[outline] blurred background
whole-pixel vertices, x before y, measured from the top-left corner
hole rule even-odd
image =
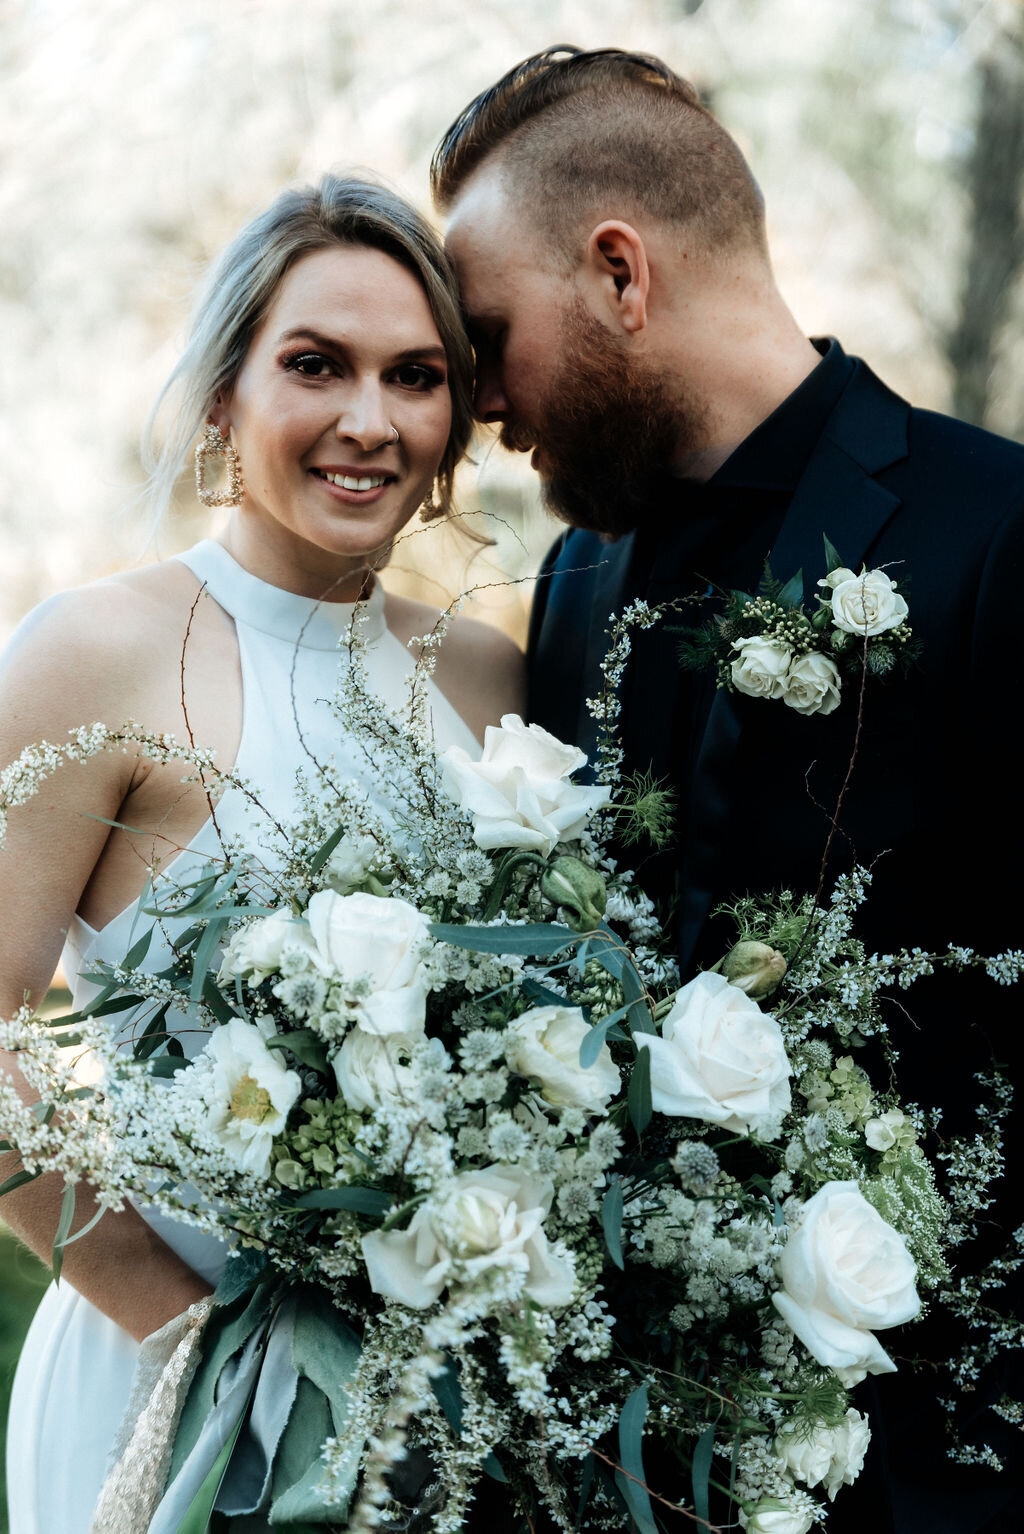
[[[51,591],[187,546],[211,527],[186,478],[172,511],[157,531],[140,503],[139,435],[151,402],[178,353],[197,274],[242,222],[288,181],[312,179],[329,166],[369,167],[425,208],[428,165],[437,139],[468,99],[528,53],[557,42],[653,50],[691,78],[749,156],[767,199],[771,240],[781,287],[808,334],[836,334],[902,394],[1014,437],[1024,438],[1024,0],[343,0],[0,0],[0,335],[0,637]],[[553,533],[528,466],[480,439],[460,484],[460,502],[497,541],[470,566],[467,542],[437,527],[398,550],[386,582],[442,605],[463,587],[478,584],[477,613],[522,637],[531,575]],[[44,1274],[0,1229],[0,1377],[6,1381]]]

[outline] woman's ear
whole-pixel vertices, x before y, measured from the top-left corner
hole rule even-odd
[[[596,284],[601,305],[616,324],[629,334],[634,335],[646,328],[650,280],[650,271],[644,241],[633,225],[617,220],[608,220],[595,227],[589,238],[587,249],[587,263],[589,274]]]
[[[230,396],[220,393],[217,397],[207,416],[207,420],[217,427],[226,438],[229,434],[230,428]]]

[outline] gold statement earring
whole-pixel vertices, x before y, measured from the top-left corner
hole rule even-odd
[[[230,440],[214,423],[207,422],[202,439],[196,444],[195,453],[196,492],[200,502],[209,507],[237,506],[241,503],[243,488],[240,457]],[[210,461],[223,458],[226,483],[223,489],[215,490],[207,482],[206,476]]]

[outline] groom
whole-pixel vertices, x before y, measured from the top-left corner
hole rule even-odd
[[[627,767],[669,780],[678,801],[676,844],[641,869],[648,888],[674,901],[684,976],[719,957],[728,938],[710,914],[726,896],[782,886],[811,892],[857,861],[874,867],[863,935],[873,948],[972,942],[987,951],[1021,945],[1018,715],[1021,588],[1024,584],[1024,448],[907,404],[834,340],[807,340],[772,281],[760,192],[738,148],[683,80],[657,59],[610,50],[555,48],[525,61],[470,104],[434,156],[433,179],[478,356],[477,410],[512,450],[531,451],[552,508],[571,526],[548,555],[535,599],[530,652],[533,718],[565,739],[593,742],[586,700],[598,693],[609,619],[632,599],[680,602],[682,615],[636,637],[622,695]],[[909,677],[868,678],[862,711],[850,683],[836,712],[806,718],[778,702],[715,691],[713,678],[679,669],[672,623],[698,624],[715,613],[720,588],[754,591],[767,559],[782,582],[801,571],[808,602],[826,573],[824,534],[853,571],[884,565],[907,599],[920,658]],[[1018,1435],[987,1407],[1004,1393],[1023,1394],[1014,1358],[978,1390],[971,1437],[1003,1450],[1006,1472],[956,1466],[945,1456],[940,1378],[903,1370],[874,1393],[872,1456],[856,1487],[839,1497],[829,1528],[896,1534],[974,1534],[1010,1527],[1020,1494]],[[905,1097],[942,1110],[947,1134],[972,1131],[973,1071],[1019,1056],[1020,998],[991,984],[932,980],[887,1015]],[[953,1344],[924,1326],[900,1343],[940,1361]],[[1011,1198],[1000,1216],[1004,1232],[1022,1219]],[[826,868],[822,856],[842,796]]]

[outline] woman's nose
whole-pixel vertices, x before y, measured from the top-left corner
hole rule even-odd
[[[390,419],[385,391],[377,385],[368,384],[349,395],[339,413],[336,428],[338,439],[352,441],[365,451],[370,451],[395,440],[395,430]]]

